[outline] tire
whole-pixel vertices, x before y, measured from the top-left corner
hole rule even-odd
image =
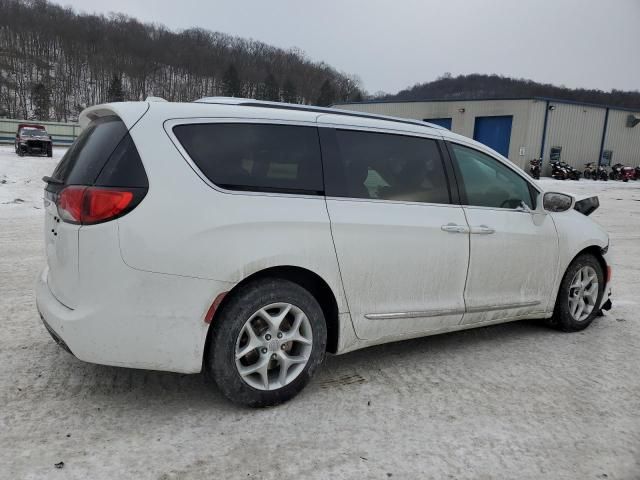
[[[591,175],[589,171],[587,170],[585,170],[583,174],[584,179],[590,179],[591,177]]]
[[[225,303],[221,312],[215,318],[210,335],[205,363],[206,371],[226,397],[235,403],[251,407],[266,407],[286,402],[298,394],[307,384],[324,359],[327,339],[327,328],[322,310],[316,299],[306,290],[297,284],[284,279],[269,278],[250,282]],[[275,328],[264,319],[268,317],[273,320],[287,309],[286,304],[290,307],[281,324],[281,331]],[[308,358],[302,368],[293,363],[284,370],[284,382],[282,381],[283,359],[287,362],[293,359]],[[259,364],[267,366],[243,377],[240,372],[241,367],[247,372]],[[236,361],[236,353],[249,352]],[[248,337],[249,328],[255,335],[254,340]],[[290,328],[301,318],[298,329]],[[300,337],[285,344],[287,338]],[[255,341],[258,347],[252,349],[250,343]]]
[[[52,148],[50,145],[47,149],[47,157],[52,157]]]
[[[575,332],[580,331],[588,327],[599,312],[605,285],[604,273],[600,264],[594,256],[589,254],[582,254],[572,261],[567,269],[561,283],[557,298],[553,316],[548,323],[559,330],[566,332]],[[597,279],[597,292],[594,292],[595,301],[584,301],[587,297],[582,296],[582,290],[577,289],[581,287],[573,287],[576,283],[576,279],[586,278],[589,276],[577,277],[582,272],[593,272]],[[571,312],[573,307],[569,297],[578,298],[582,297],[586,309],[591,308],[588,312],[581,311],[581,315],[585,318],[576,318],[575,312]],[[593,282],[586,285],[591,285],[593,290]],[[590,290],[586,287],[585,291]]]
[[[24,157],[25,154],[23,149],[21,148],[19,148],[17,153],[18,153],[19,158],[20,157]]]

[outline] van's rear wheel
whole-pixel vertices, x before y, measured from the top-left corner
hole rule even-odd
[[[604,274],[601,265],[593,255],[584,254],[577,257],[569,266],[563,278],[558,295],[553,316],[551,320],[551,325],[563,331],[570,332],[580,331],[588,327],[598,313],[605,285]]]
[[[314,297],[305,289],[290,281],[279,279],[264,279],[249,283],[233,296],[214,320],[206,363],[207,370],[225,396],[234,402],[254,407],[275,405],[289,400],[302,390],[324,358],[327,337],[325,320],[321,308]]]

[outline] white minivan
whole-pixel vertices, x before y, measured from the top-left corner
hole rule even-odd
[[[329,109],[227,98],[206,98],[193,103],[155,101],[105,104],[89,108],[80,115],[83,130],[49,178],[45,177],[45,232],[47,263],[37,283],[37,307],[45,326],[55,340],[79,359],[100,364],[191,373],[206,370],[229,399],[249,406],[265,406],[287,401],[307,384],[327,352],[339,354],[376,344],[523,319],[539,318],[564,331],[582,330],[610,303],[609,236],[587,216],[598,206],[597,197],[581,200],[559,193],[546,192],[509,161],[483,145],[442,128],[421,122]]]

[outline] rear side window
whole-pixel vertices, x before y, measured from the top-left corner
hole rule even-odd
[[[349,130],[335,130],[335,138],[332,142],[331,133],[323,132],[323,151],[325,147],[325,137],[328,141],[325,158],[326,192],[328,196],[416,202],[444,204],[450,203],[449,189],[439,148],[435,140],[409,136]]]
[[[262,124],[233,124],[209,123],[180,125],[173,128],[174,134],[197,166],[210,181],[223,188],[236,190],[312,194],[323,194],[323,185],[320,149],[317,128],[298,126]]]
[[[66,153],[51,176],[67,185],[92,185],[95,181],[112,153],[127,134],[127,129],[124,123],[116,116],[109,116],[100,118],[90,123],[82,132]]]

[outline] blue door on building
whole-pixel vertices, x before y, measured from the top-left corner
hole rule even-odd
[[[474,139],[486,145],[495,150],[504,156],[508,157],[511,133],[513,116],[491,116],[487,117],[476,117],[474,131]]]
[[[430,123],[441,126],[449,130],[451,130],[452,124],[452,118],[430,118],[432,119],[426,118],[428,119],[424,119],[424,121]]]

